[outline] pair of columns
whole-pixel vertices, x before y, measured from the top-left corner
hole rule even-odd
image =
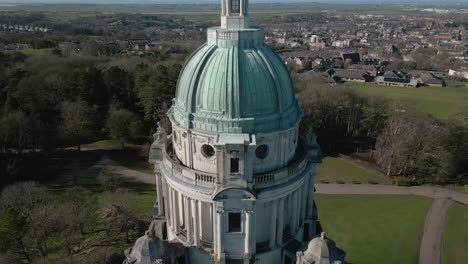
[[[244,238],[244,255],[249,256],[253,253],[253,246],[255,246],[255,234],[252,234],[253,220],[254,220],[253,215],[253,211],[248,211],[243,211],[245,217],[244,228],[245,237]],[[216,214],[214,224],[214,242],[215,252],[218,257],[223,253],[222,236],[224,229],[222,224],[225,211],[221,208],[216,209]]]
[[[231,9],[232,9],[232,1],[234,0],[222,0],[222,15],[225,16],[231,16],[233,13]],[[248,4],[248,0],[236,0],[239,1],[239,13],[234,13],[237,15],[242,16],[247,15]]]
[[[170,207],[169,214],[169,220],[170,226],[175,234],[178,232],[178,227],[183,226],[185,227],[186,235],[186,243],[191,245],[198,246],[200,245],[200,235],[202,231],[202,223],[201,218],[202,202],[185,196],[173,189],[168,186],[168,195]]]
[[[272,213],[271,217],[272,219],[270,227],[270,232],[269,247],[272,248],[282,244],[283,242],[285,203],[286,202],[292,206],[292,212],[290,220],[291,234],[295,235],[300,226],[300,220],[304,218],[305,212],[305,206],[302,205],[306,202],[303,197],[303,193],[308,191],[307,188],[299,188],[287,197],[276,200],[272,202]]]

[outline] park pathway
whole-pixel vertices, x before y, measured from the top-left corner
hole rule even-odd
[[[327,194],[362,194],[385,195],[412,195],[423,196],[433,198],[432,204],[427,213],[425,220],[419,255],[419,264],[440,264],[441,258],[441,243],[447,215],[450,205],[456,202],[463,204],[468,205],[468,195],[463,194],[455,191],[442,188],[434,187],[417,186],[407,187],[388,185],[351,184],[316,184],[316,193]]]
[[[48,182],[46,184],[50,186],[65,183],[78,178],[89,178],[98,177],[102,173],[104,173],[121,177],[124,181],[132,181],[144,183],[149,184],[155,184],[155,179],[154,175],[141,172],[124,167],[119,164],[105,155],[102,155],[100,160],[95,164],[90,167],[75,171],[72,171],[63,175],[61,177]]]
[[[439,264],[441,259],[441,251],[442,249],[441,244],[442,238],[447,216],[448,210],[453,201],[445,198],[435,198],[432,203],[431,207],[429,209],[425,219],[423,235],[420,248],[419,259],[419,264],[423,264],[430,263]]]

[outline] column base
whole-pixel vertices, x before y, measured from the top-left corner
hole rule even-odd
[[[168,230],[167,222],[164,216],[159,218],[156,218],[152,221],[148,230],[148,233],[153,235],[164,241],[167,241],[168,239]]]

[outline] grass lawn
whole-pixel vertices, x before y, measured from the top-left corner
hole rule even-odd
[[[122,187],[128,188],[137,194],[139,202],[138,207],[145,219],[151,220],[153,210],[153,206],[156,198],[155,187],[154,185],[134,182],[124,182]],[[109,197],[110,194],[104,190],[102,186],[99,182],[97,178],[79,178],[60,185],[54,188],[54,191],[60,192],[66,188],[74,186],[80,186],[85,188],[89,190],[94,195],[95,195],[98,201],[102,201]]]
[[[443,236],[442,245],[442,264],[459,264],[466,263],[468,256],[468,206],[459,204],[453,204],[449,209],[445,228]]]
[[[122,166],[134,170],[144,173],[153,174],[154,172],[154,166],[148,162],[148,153],[144,149],[138,148],[127,148],[123,150],[119,149],[111,150],[106,150],[104,153],[110,157],[113,160]]]
[[[95,250],[100,248],[104,245],[111,248],[111,252],[116,252],[118,259],[123,259],[123,254],[124,250],[130,247],[139,236],[138,232],[132,231],[129,235],[130,243],[125,243],[125,234],[114,228],[110,232],[104,231],[109,228],[108,222],[100,217],[100,211],[104,204],[117,198],[118,196],[104,190],[97,178],[80,178],[55,187],[51,191],[58,193],[63,192],[66,188],[74,186],[80,186],[90,191],[94,204],[91,210],[96,210],[97,217],[93,219],[93,229],[98,230],[104,230],[88,236],[84,243],[87,245],[102,245],[100,246],[91,246]],[[152,219],[153,207],[156,197],[155,186],[151,184],[147,184],[132,182],[123,182],[120,187],[129,189],[136,194],[137,204],[136,210],[140,219],[149,225]],[[82,258],[86,259],[92,250],[87,250],[75,256],[76,263],[80,263]]]
[[[89,144],[83,145],[82,144],[82,148],[112,148],[119,147],[121,146],[119,141],[117,140],[101,140]]]
[[[427,211],[431,204],[431,199],[423,197],[413,196],[363,195],[332,195],[316,194],[316,200],[319,219],[327,236],[334,240],[339,248],[343,249],[346,253],[346,263],[372,264],[376,263],[387,264],[410,264],[417,263],[424,221]]]
[[[32,54],[48,52],[52,50],[51,48],[38,49],[28,48],[30,49],[17,50],[13,50],[8,52],[20,52],[27,55]]]
[[[330,157],[326,157],[321,165],[318,166],[316,179],[316,183],[320,183],[320,181],[327,181],[331,183],[335,183],[338,180],[342,181],[346,183],[352,183],[352,181],[358,181],[362,183],[368,183],[369,181],[373,181],[382,184],[390,184],[392,183],[391,179],[390,179],[383,174],[379,172],[374,170],[361,167],[351,162],[338,158]]]
[[[449,118],[460,109],[468,104],[468,88],[460,87],[451,83],[446,87],[423,87],[415,88],[405,87],[389,86],[348,82],[343,85],[357,88],[369,94],[380,95],[387,97],[396,99],[414,101],[424,110],[436,117],[444,119]]]

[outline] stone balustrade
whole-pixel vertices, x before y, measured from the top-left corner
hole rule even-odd
[[[216,179],[217,179],[216,175],[191,169],[179,164],[168,155],[165,152],[163,160],[166,169],[171,170],[173,175],[180,179],[195,185],[200,186],[207,187],[211,188],[216,186]]]
[[[256,174],[252,177],[256,188],[261,188],[279,184],[281,184],[288,181],[292,178],[296,177],[298,174],[302,172],[307,165],[309,161],[304,153],[300,158],[286,167],[282,168],[281,169],[260,174]]]

